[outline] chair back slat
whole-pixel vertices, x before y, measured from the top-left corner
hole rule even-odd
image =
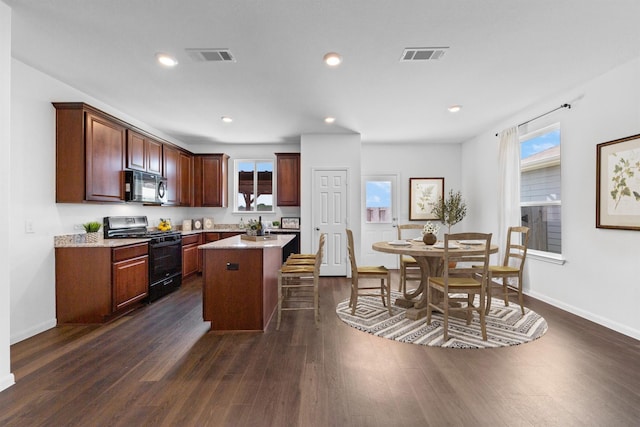
[[[491,238],[491,233],[486,233],[466,232],[468,233],[445,234],[443,264],[445,284],[448,286],[448,277],[476,277],[483,282],[486,282],[489,261]],[[456,245],[459,240],[474,240],[483,241],[483,247],[479,245],[478,249],[482,248],[482,254],[473,254],[462,252],[454,248],[450,248],[451,245]]]

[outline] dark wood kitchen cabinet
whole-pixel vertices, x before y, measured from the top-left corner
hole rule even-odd
[[[276,162],[277,184],[276,191],[277,195],[276,200],[277,206],[300,206],[300,153],[275,153],[276,157]]]
[[[174,147],[165,144],[163,150],[163,164],[164,176],[167,181],[167,204],[182,206],[192,206],[192,196],[193,156]]]
[[[112,274],[113,296],[112,309],[114,313],[120,310],[147,297],[149,286],[149,267],[148,248],[147,243],[143,244],[112,249],[112,256],[113,260],[112,269]]]
[[[163,144],[142,134],[129,129],[127,132],[127,168],[162,175],[162,152]]]
[[[178,197],[180,206],[193,206],[193,155],[184,152],[180,152],[179,177],[179,188]]]
[[[124,192],[122,171],[125,167],[126,139],[126,124],[113,117],[82,103],[53,103],[56,110],[56,202],[65,203],[78,203],[86,201],[107,202],[119,202],[124,200]]]
[[[184,278],[202,271],[202,255],[198,249],[198,246],[202,244],[202,234],[200,233],[183,236],[182,239],[182,277]]]
[[[149,277],[148,254],[148,243],[137,243],[114,248],[102,246],[90,247],[55,247],[56,293],[56,315],[58,324],[79,323],[102,323],[112,320],[141,306],[148,296]]]
[[[207,155],[194,155],[194,202],[195,206],[210,207],[228,207],[228,162],[229,156],[225,154],[209,154]]]

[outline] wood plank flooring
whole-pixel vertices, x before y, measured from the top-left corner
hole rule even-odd
[[[102,326],[60,326],[11,346],[11,359],[16,385],[0,393],[0,426],[414,426],[640,426],[640,342],[527,297],[525,305],[545,316],[550,330],[541,339],[521,346],[488,350],[464,350],[442,349],[401,343],[374,337],[344,325],[335,314],[335,304],[349,296],[346,278],[322,278],[320,287],[321,321],[316,329],[310,311],[284,312],[281,330],[276,332],[274,320],[264,334],[216,334],[208,332],[208,324],[202,321],[200,276],[186,281],[180,290],[113,323]]]

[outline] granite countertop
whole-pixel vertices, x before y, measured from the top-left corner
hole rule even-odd
[[[54,248],[63,248],[82,247],[93,248],[116,247],[148,242],[150,239],[146,238],[120,239],[104,239],[101,232],[97,242],[88,242],[86,234],[78,234],[54,236]]]
[[[100,231],[98,241],[96,242],[88,242],[86,233],[73,234],[54,236],[54,248],[77,247],[117,247],[146,242],[150,240],[147,238],[120,239],[104,239],[102,231]],[[209,232],[244,232],[245,230],[239,228],[237,224],[216,224],[213,229],[207,230],[196,230],[182,231],[175,227],[184,236]],[[275,234],[289,234],[300,233],[300,230],[278,229],[268,229]]]
[[[295,238],[292,234],[278,234],[275,239],[256,241],[242,239],[240,235],[238,235],[212,242],[198,246],[198,249],[250,249],[274,247],[283,247],[292,240]]]

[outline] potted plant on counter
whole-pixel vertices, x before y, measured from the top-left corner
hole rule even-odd
[[[87,243],[97,243],[99,236],[98,232],[102,225],[101,223],[94,221],[90,222],[82,224],[86,232],[86,239]]]

